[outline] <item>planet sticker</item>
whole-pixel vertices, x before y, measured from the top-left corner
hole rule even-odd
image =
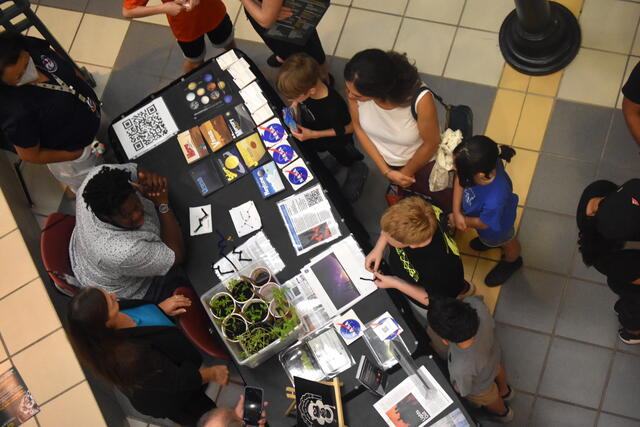
[[[214,90],[210,95],[211,99],[215,101],[216,100],[220,98],[220,92],[216,90]]]
[[[198,109],[200,105],[197,101],[194,101],[189,104],[190,108],[194,110]]]
[[[345,321],[339,324],[339,332],[343,338],[348,340],[357,338],[361,334],[362,330],[362,325],[357,320],[353,319],[346,319]]]
[[[214,91],[216,88],[216,83],[214,82],[212,82],[207,85],[207,90],[210,91]]]
[[[203,88],[199,88],[196,92],[197,95],[200,96],[201,96],[205,94],[205,89]]]
[[[224,159],[224,164],[227,169],[236,169],[239,165],[239,158],[233,155],[230,155]]]
[[[232,96],[230,95],[226,95],[225,97],[224,95],[224,99],[223,97],[225,103],[231,103],[232,101]]]
[[[213,75],[208,73],[203,76],[203,80],[206,82],[211,82],[213,79]]]
[[[222,81],[218,81],[218,87],[222,90],[224,90],[226,86],[226,83],[225,82],[221,80]]]
[[[291,146],[287,144],[283,144],[277,147],[269,149],[275,162],[282,165],[289,163],[295,156],[295,152]]]
[[[201,104],[205,104],[205,105],[209,103],[210,101],[209,97],[207,96],[202,96],[200,100],[203,103]]]
[[[197,84],[194,82],[192,82],[187,85],[189,86],[187,86],[189,90],[195,90],[197,88]]]
[[[286,133],[283,126],[278,123],[273,123],[266,126],[267,127],[260,126],[261,134],[263,141],[271,144],[276,143],[280,141],[285,137]]]
[[[186,99],[189,103],[190,102],[194,100],[196,96],[193,92],[189,92],[188,94],[187,92]]]
[[[305,167],[297,166],[292,169],[287,171],[289,180],[292,184],[296,185],[300,185],[304,183],[307,179],[309,175],[308,171]]]

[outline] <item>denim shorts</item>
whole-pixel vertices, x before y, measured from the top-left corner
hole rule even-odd
[[[515,234],[515,230],[513,225],[510,230],[501,237],[496,239],[486,239],[479,236],[479,240],[485,245],[492,248],[497,248],[502,246],[507,243],[513,239]]]

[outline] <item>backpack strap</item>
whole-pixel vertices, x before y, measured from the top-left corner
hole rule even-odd
[[[417,107],[416,105],[419,97],[423,92],[427,91],[431,92],[432,96],[448,111],[450,109],[450,105],[446,104],[443,100],[444,99],[427,86],[423,84],[415,94],[412,98],[411,107],[411,113],[414,119],[417,120]]]

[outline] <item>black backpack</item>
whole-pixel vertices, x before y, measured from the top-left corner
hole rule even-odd
[[[421,93],[427,90],[431,92],[433,96],[446,110],[445,125],[445,129],[449,128],[453,130],[460,130],[464,139],[473,136],[473,113],[470,107],[466,105],[455,105],[447,104],[444,102],[442,97],[426,86],[421,86],[412,99],[411,106],[411,112],[414,119],[417,120],[417,113],[415,105],[418,97]]]

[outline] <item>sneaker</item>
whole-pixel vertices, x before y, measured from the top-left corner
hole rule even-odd
[[[360,161],[355,163],[349,168],[346,180],[341,189],[344,196],[351,204],[360,198],[365,183],[367,179],[369,170],[367,165],[364,162]]]
[[[500,423],[507,423],[511,422],[514,418],[514,412],[510,407],[506,405],[507,407],[507,411],[505,414],[501,415],[496,414],[488,411],[485,409],[485,413],[487,414],[487,419],[493,422]]]
[[[493,287],[498,286],[502,284],[508,280],[517,270],[521,268],[523,264],[522,257],[518,257],[516,261],[512,262],[508,262],[503,259],[488,273],[485,279],[485,284],[489,287]]]
[[[477,237],[475,238],[469,242],[469,245],[473,250],[481,252],[489,250],[494,248],[488,246],[481,242],[481,240]]]
[[[281,67],[283,63],[279,61],[278,60],[275,54],[272,54],[266,61],[268,65],[272,67],[277,68]]]
[[[640,335],[632,334],[628,332],[623,328],[618,330],[618,335],[619,339],[626,344],[630,345],[639,344],[640,344]]]
[[[512,400],[515,396],[516,393],[515,392],[511,386],[507,384],[508,388],[508,393],[500,397],[507,402]]]

